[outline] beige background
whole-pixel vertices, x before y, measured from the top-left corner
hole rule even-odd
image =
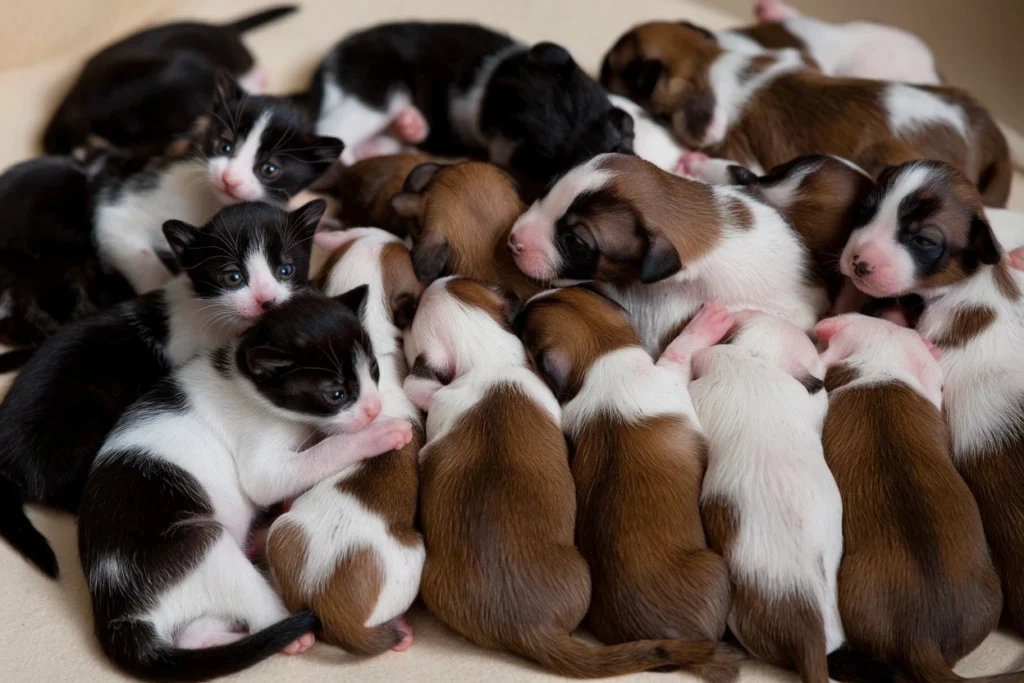
[[[525,40],[554,39],[567,45],[585,67],[594,70],[602,53],[628,25],[653,18],[689,19],[717,30],[749,19],[749,5],[743,0],[699,4],[692,0],[308,0],[299,14],[251,34],[247,42],[272,75],[272,90],[282,91],[301,87],[319,58],[348,30],[382,20],[421,17],[477,20],[504,29]],[[4,0],[0,43],[0,168],[36,154],[38,137],[52,109],[86,54],[125,32],[149,22],[185,17],[225,20],[266,5],[272,0],[220,0],[177,2],[166,0]],[[100,654],[92,633],[84,579],[78,567],[74,526],[69,516],[34,510],[29,514],[54,545],[64,574],[60,582],[51,582],[0,543],[0,680],[20,683],[122,680]],[[302,657],[276,657],[232,680],[306,682],[338,678],[365,681],[415,681],[486,680],[492,683],[557,679],[518,659],[476,649],[447,632],[418,610],[410,617],[417,636],[411,651],[359,662],[337,650],[319,645]],[[996,633],[959,665],[958,672],[968,675],[1019,667],[1024,645],[1017,637]],[[814,4],[878,9],[873,15],[911,16],[908,6],[955,6],[943,0],[819,2]],[[745,665],[742,681],[795,681],[795,677],[753,664]],[[1015,82],[995,82],[993,100],[1001,94],[1019,95],[1021,61],[1017,52]],[[628,679],[665,682],[694,679],[676,674],[642,674]],[[1021,5],[1020,0],[976,0],[971,6]],[[976,8],[964,25],[979,21]],[[843,16],[826,7],[822,16]],[[920,20],[929,21],[939,13],[931,11]],[[983,34],[973,50],[986,43]],[[728,5],[734,16],[721,12]]]

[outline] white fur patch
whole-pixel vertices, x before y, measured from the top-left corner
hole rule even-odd
[[[632,117],[634,125],[634,137],[633,150],[636,155],[666,171],[673,172],[678,164],[680,157],[687,152],[675,139],[669,129],[656,121],[641,107],[629,99],[615,94],[608,94],[609,99],[613,106],[626,112]]]
[[[897,134],[911,133],[921,126],[931,124],[945,124],[957,131],[966,141],[970,141],[970,134],[966,113],[960,106],[945,101],[935,94],[912,86],[901,84],[890,84],[885,88],[884,103],[892,130]]]
[[[328,72],[323,79],[323,95],[316,127],[317,135],[337,137],[346,144],[341,159],[346,165],[350,165],[356,161],[355,153],[365,143],[383,132],[402,110],[413,105],[411,97],[406,88],[396,88],[389,92],[384,109],[378,109],[364,102],[358,95],[344,92]]]

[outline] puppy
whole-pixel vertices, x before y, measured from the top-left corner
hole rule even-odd
[[[318,132],[342,138],[352,151],[342,156],[350,164],[358,147],[390,126],[397,128],[405,141],[421,145],[430,153],[452,156],[485,153],[492,162],[509,167],[541,184],[597,153],[613,151],[632,152],[632,121],[628,114],[612,106],[602,88],[578,66],[566,48],[548,42],[528,47],[506,36],[474,24],[409,22],[378,25],[345,37],[319,67],[308,95],[311,108],[318,113]]]
[[[350,166],[335,165],[337,176],[331,186],[323,189],[336,192],[341,202],[337,217],[343,227],[373,226],[382,228],[404,238],[408,233],[407,222],[396,215],[391,207],[391,198],[402,192],[407,177],[416,167],[431,160],[428,156],[417,153],[380,156],[361,160]]]
[[[68,154],[93,136],[119,147],[137,147],[150,154],[160,155],[173,142],[188,135],[198,117],[209,113],[217,69],[224,69],[239,81],[248,92],[261,93],[267,84],[267,73],[257,66],[242,40],[244,33],[297,11],[295,5],[285,5],[270,8],[222,25],[193,22],[171,23],[141,31],[105,48],[90,58],[48,125],[43,140],[43,147],[48,154]],[[167,215],[161,219],[178,217]]]
[[[577,495],[576,544],[592,570],[592,597],[587,619],[590,630],[605,643],[657,638],[718,641],[724,633],[729,607],[729,577],[723,559],[708,549],[700,519],[699,499],[707,448],[687,390],[690,366],[677,366],[666,356],[657,366],[642,348],[624,312],[615,303],[582,285],[540,294],[528,303],[518,321],[526,351],[563,405],[563,429],[572,448],[571,466]],[[692,323],[701,326],[705,317],[717,315],[722,324],[707,329],[719,335],[700,338],[700,343],[715,344],[732,323],[720,308],[705,307]]]
[[[805,683],[828,683],[826,654],[843,644],[843,631],[836,599],[836,573],[842,553],[842,501],[823,457],[820,434],[828,403],[822,381],[824,370],[812,342],[801,329],[775,316],[741,311],[727,344],[696,352],[702,338],[712,337],[711,318],[690,326],[666,350],[665,354],[683,364],[692,361],[691,395],[709,444],[709,458],[701,495],[702,516],[710,547],[725,557],[733,584],[729,628],[752,654],[772,664],[797,670]]]
[[[656,356],[705,302],[715,298],[731,311],[750,308],[772,312],[809,331],[829,305],[824,287],[812,281],[813,266],[807,249],[778,211],[738,188],[712,186],[666,173],[635,156],[601,155],[565,175],[513,225],[508,242],[517,266],[530,277],[543,281],[593,279],[612,284],[604,291],[626,308],[645,348]]]
[[[934,357],[940,352],[927,346],[918,333],[876,318],[850,314],[823,320],[816,328],[819,338],[829,343],[822,359],[827,366],[828,411],[823,432],[824,455],[843,497],[845,554],[838,573],[839,605],[848,645],[897,665],[917,681],[955,680],[951,665],[978,645],[998,623],[1002,602],[999,580],[990,557],[977,504],[952,463],[948,431],[942,417],[942,372]],[[1021,674],[1011,674],[1005,680],[1020,680]]]
[[[424,441],[419,413],[402,389],[407,367],[401,346],[402,329],[410,324],[421,287],[414,275],[408,249],[394,236],[372,227],[317,235],[320,246],[335,250],[321,277],[320,286],[330,297],[363,285],[369,289],[359,315],[372,345],[378,374],[379,403],[375,407],[381,417],[405,420],[413,425],[413,438],[402,447],[344,470],[341,474],[325,480],[300,497],[272,524],[267,541],[268,562],[286,605],[292,612],[310,608],[320,618],[323,638],[351,652],[372,656],[388,649],[404,650],[411,644],[412,634],[402,617],[418,593],[425,552],[422,538],[414,525],[417,503],[417,454]]]
[[[772,50],[790,48],[799,50],[807,62],[830,76],[883,80],[923,85],[941,85],[941,79],[936,71],[933,55],[925,43],[916,35],[895,27],[868,21],[854,21],[842,23],[830,23],[807,16],[780,0],[758,0],[754,8],[759,23],[752,26],[718,32],[714,37],[724,49],[759,54]]]
[[[414,242],[413,261],[418,279],[428,283],[444,275],[453,274],[474,278],[510,289],[523,301],[543,289],[517,268],[507,247],[509,231],[526,208],[511,177],[496,166],[481,162],[463,162],[454,165],[424,164],[409,173],[403,192],[392,198],[391,205],[397,216],[408,221],[409,233]]]
[[[627,98],[619,95],[609,94],[609,99],[615,107],[629,114],[633,122],[633,151],[637,156],[650,162],[663,170],[674,173],[680,173],[685,170],[681,163],[682,158],[688,153],[675,139],[668,127],[657,121],[640,106]]]
[[[586,613],[591,596],[590,574],[586,563],[574,546],[575,498],[557,400],[530,367],[523,347],[508,325],[516,305],[492,287],[460,277],[439,279],[426,289],[406,343],[406,354],[414,369],[405,386],[416,403],[427,410],[427,443],[420,455],[420,522],[429,552],[423,572],[421,595],[430,612],[454,631],[482,647],[509,651],[535,661],[559,676],[591,678],[681,667],[714,682],[734,679],[737,668],[722,645],[656,640],[595,647],[571,636]]]
[[[411,438],[411,425],[399,419],[374,420],[381,406],[373,370],[371,344],[356,315],[368,288],[360,287],[335,300],[308,292],[267,313],[237,341],[194,358],[130,408],[109,435],[90,474],[79,515],[79,550],[92,601],[96,633],[106,654],[123,669],[139,677],[167,680],[203,680],[244,669],[290,644],[293,651],[313,644],[308,633],[315,620],[309,612],[291,617],[265,577],[251,563],[243,550],[253,521],[260,509],[289,499],[360,460],[403,447]]]
[[[905,164],[884,174],[864,209],[864,224],[855,230],[842,256],[841,267],[858,288],[875,297],[920,294],[926,304],[917,329],[944,352],[940,361],[944,377],[945,413],[952,437],[954,463],[976,498],[995,563],[1002,580],[1006,617],[1017,630],[1024,632],[1024,491],[1011,484],[1024,476],[1024,371],[1019,359],[1024,357],[1024,274],[1002,261],[1002,250],[984,214],[982,202],[969,180],[950,166],[929,160]]]
[[[832,154],[851,160],[874,177],[885,167],[918,158],[935,158],[955,165],[973,181],[989,206],[1004,206],[1008,196],[1012,172],[1006,140],[993,119],[971,96],[957,89],[851,79],[836,79],[806,68],[795,53],[756,55],[725,51],[709,34],[691,26],[667,23],[652,23],[639,26],[622,36],[605,58],[601,81],[611,91],[631,98],[659,118],[668,120],[682,143],[692,149],[768,169],[804,154]]]

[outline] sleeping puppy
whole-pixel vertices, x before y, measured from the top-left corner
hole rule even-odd
[[[683,145],[715,156],[770,168],[804,154],[832,154],[851,160],[874,177],[886,166],[918,158],[935,158],[955,165],[975,183],[988,206],[1005,206],[1012,174],[1007,143],[992,117],[969,95],[956,89],[852,79],[836,79],[805,68],[795,51],[762,56],[726,51],[709,34],[691,26],[668,23],[650,23],[633,28],[618,41],[605,58],[601,82],[613,92],[629,97],[659,118],[669,121]]]
[[[844,557],[838,573],[839,607],[849,648],[843,654],[849,658],[857,649],[897,666],[919,682],[959,680],[950,667],[979,644],[998,623],[1002,602],[999,580],[990,557],[977,504],[952,463],[950,437],[942,416],[942,372],[934,357],[941,353],[924,342],[918,333],[877,318],[850,314],[822,320],[816,328],[817,336],[829,344],[821,359],[827,366],[828,411],[823,432],[824,454],[843,499]],[[983,680],[1021,680],[1021,673]]]
[[[854,21],[842,23],[829,23],[802,14],[795,8],[779,0],[758,0],[754,9],[759,22],[752,26],[718,32],[715,37],[723,49],[758,54],[773,50],[791,48],[799,50],[808,63],[830,76],[883,80],[923,85],[941,85],[941,79],[935,69],[934,57],[925,43],[916,35],[893,26],[867,21]]]
[[[507,247],[508,236],[513,224],[526,209],[514,181],[506,172],[489,163],[468,161],[451,165],[425,163],[414,169],[407,177],[403,192],[391,198],[391,205],[397,217],[408,221],[409,236],[414,240],[413,261],[418,278],[427,284],[446,274],[455,274],[488,282],[509,289],[523,301],[543,289],[517,268]]]
[[[679,667],[711,681],[730,681],[736,677],[736,666],[727,648],[719,643],[649,640],[610,645],[591,645],[572,636],[586,613],[592,596],[589,566],[574,546],[576,507],[567,449],[560,427],[561,410],[555,397],[530,366],[524,348],[509,326],[518,304],[495,287],[464,278],[450,277],[436,281],[424,292],[404,350],[413,370],[406,382],[407,394],[427,412],[427,443],[420,453],[420,524],[429,551],[422,574],[421,597],[432,614],[451,629],[481,647],[511,652],[534,661],[555,674],[575,678],[593,678]]]
[[[543,281],[595,279],[612,285],[604,291],[626,308],[645,348],[656,356],[704,303],[715,298],[729,310],[754,309],[771,312],[809,331],[829,305],[824,287],[811,281],[812,265],[808,251],[778,211],[738,188],[717,187],[669,174],[634,156],[604,154],[568,172],[515,223],[508,242],[517,266],[530,277]]]
[[[270,8],[223,25],[194,22],[182,22],[153,27],[127,37],[91,57],[55,113],[44,134],[43,147],[48,154],[67,154],[94,136],[118,147],[138,147],[147,153],[158,155],[173,142],[189,133],[196,118],[209,112],[217,69],[227,70],[248,92],[261,93],[266,86],[267,74],[257,66],[242,40],[241,34],[296,11],[295,5],[283,5]]]
[[[932,161],[915,161],[890,170],[879,179],[878,187],[865,204],[863,224],[855,230],[841,258],[841,269],[863,292],[879,297],[919,294],[926,304],[917,329],[944,352],[940,361],[945,381],[945,411],[953,442],[953,460],[978,502],[987,538],[1002,581],[1007,619],[1019,631],[1024,631],[1024,490],[1012,483],[1024,477],[1024,346],[1024,272],[1009,268],[971,182],[950,166]]]
[[[342,138],[348,148],[342,161],[352,164],[361,146],[389,127],[430,153],[452,156],[484,153],[492,162],[512,169],[541,184],[595,154],[612,151],[632,152],[632,120],[626,113],[613,107],[602,88],[578,66],[566,49],[549,42],[528,47],[504,35],[474,24],[409,22],[378,25],[346,36],[319,67],[307,97],[311,109],[318,114],[318,132]]]
[[[822,381],[824,370],[813,343],[801,329],[774,316],[746,311],[736,314],[737,325],[724,344],[697,351],[712,319],[692,323],[664,352],[681,363],[692,362],[690,393],[709,444],[708,465],[702,486],[701,511],[710,547],[725,557],[733,585],[729,628],[750,652],[767,662],[798,671],[804,683],[828,683],[826,654],[842,644],[844,636],[836,599],[836,573],[842,553],[842,501],[822,453],[821,430],[828,404]]]
[[[655,638],[716,641],[722,638],[729,609],[729,578],[723,558],[708,549],[700,519],[699,497],[708,448],[688,394],[689,364],[677,364],[668,356],[656,365],[641,346],[622,308],[583,285],[542,293],[529,302],[517,321],[526,350],[562,404],[563,429],[572,449],[571,467],[577,495],[576,543],[592,572],[592,597],[586,623],[597,638],[606,643]],[[727,332],[732,320],[719,308],[707,306],[697,316],[693,324],[702,325],[704,317],[717,315],[722,324],[697,342],[712,345]]]

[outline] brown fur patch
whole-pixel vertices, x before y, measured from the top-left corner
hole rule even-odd
[[[392,242],[384,245],[381,251],[381,266],[383,287],[391,318],[392,323],[400,327],[399,318],[403,315],[411,315],[424,287],[416,278],[409,249],[403,243]]]
[[[460,277],[448,281],[445,286],[452,295],[467,305],[481,310],[488,314],[498,325],[507,330],[509,329],[509,302],[503,296],[486,284],[467,278]]]
[[[941,348],[959,348],[965,345],[995,322],[996,312],[990,308],[977,306],[957,310],[947,328],[932,341]]]
[[[1013,301],[1018,301],[1021,297],[1021,292],[1009,268],[1005,263],[1001,263],[992,269],[992,274],[997,287],[1001,295],[1007,299]]]
[[[844,363],[841,363],[828,368],[824,381],[826,391],[830,394],[834,391],[843,387],[857,379],[859,375],[858,371],[852,366]]]
[[[634,423],[623,422],[618,416],[603,414],[595,415],[573,438],[574,450],[572,469],[577,491],[577,545],[592,570],[593,596],[587,618],[592,631],[601,641],[613,643],[652,638],[679,638],[685,640],[720,640],[729,610],[729,578],[724,559],[708,549],[700,517],[699,497],[707,455],[705,439],[681,416],[661,416]]]
[[[549,353],[568,365],[568,375],[565,390],[558,398],[565,403],[578,393],[591,366],[600,357],[619,348],[639,345],[639,341],[625,314],[618,305],[600,295],[581,287],[568,287],[533,301],[523,310],[520,318],[522,327],[521,337],[529,357],[543,370],[542,356]]]
[[[807,51],[806,46],[800,38],[791,32],[780,22],[760,22],[753,25],[729,30],[745,35],[764,47],[771,50],[790,48],[798,49],[802,60],[810,68],[819,69],[819,65]]]
[[[844,554],[838,575],[839,608],[849,645],[915,672],[921,680],[952,677],[948,666],[976,647],[996,625],[1002,604],[999,582],[988,553],[978,508],[968,488],[952,464],[949,434],[939,409],[908,386],[899,382],[856,387],[832,394],[823,434],[825,457],[842,495]]]
[[[404,236],[406,231],[392,211],[390,204],[391,197],[401,192],[406,178],[415,167],[432,159],[420,153],[373,157],[362,160],[341,171],[336,186],[340,199],[338,218],[345,227],[373,226],[380,227]]]
[[[300,587],[308,556],[308,539],[299,524],[295,523],[281,524],[267,539],[267,557],[279,591],[286,606],[292,612],[311,608],[309,600]]]

